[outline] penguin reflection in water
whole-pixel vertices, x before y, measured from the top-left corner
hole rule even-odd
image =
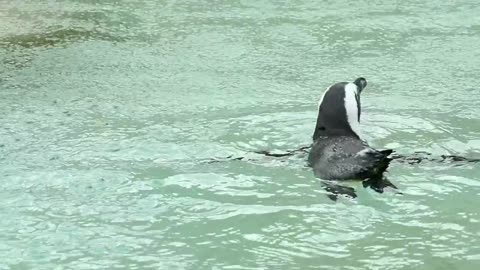
[[[324,93],[320,100],[317,121],[313,136],[313,144],[308,157],[308,163],[313,169],[314,175],[322,180],[322,184],[332,200],[336,200],[339,194],[354,198],[356,197],[355,190],[351,187],[340,185],[340,181],[353,180],[361,180],[364,187],[369,187],[381,194],[386,187],[397,188],[389,181],[383,175],[392,159],[388,157],[393,151],[389,149],[385,150],[377,150],[371,147],[360,138],[360,118],[361,112],[360,95],[367,85],[366,78],[358,78],[353,82],[340,82],[329,87]]]

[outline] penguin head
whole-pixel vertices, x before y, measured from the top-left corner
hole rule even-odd
[[[361,77],[357,78],[354,82],[354,84],[357,86],[358,90],[359,95],[366,86],[367,86],[367,82],[365,78]]]

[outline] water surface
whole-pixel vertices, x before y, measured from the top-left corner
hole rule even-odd
[[[359,197],[355,200],[330,201],[301,156],[282,160],[252,155],[250,160],[205,164],[205,159],[243,156],[258,149],[287,150],[310,143],[315,122],[317,101],[328,84],[364,76],[370,82],[362,97],[362,134],[375,148],[391,147],[402,154],[425,150],[435,155],[452,154],[479,158],[480,142],[480,100],[478,85],[480,70],[480,6],[474,0],[448,1],[165,1],[0,1],[0,239],[0,269],[463,269],[477,269],[480,264],[480,214],[477,209],[480,190],[480,165],[471,164],[460,166],[431,162],[414,165],[393,163],[387,176],[404,192],[402,197],[389,192],[381,195],[356,185]]]

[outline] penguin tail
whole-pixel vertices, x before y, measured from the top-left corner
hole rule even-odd
[[[392,158],[388,156],[393,153],[393,149],[384,149],[386,150],[374,151],[376,152],[371,152],[371,158],[373,161],[369,169],[369,177],[367,178],[380,178],[382,177],[384,172],[387,170],[389,165],[392,160]]]
[[[367,179],[363,181],[363,186],[372,188],[374,190],[379,193],[383,193],[384,189],[389,187],[394,189],[398,189],[392,182],[387,179],[384,175],[388,168],[390,163],[393,159],[393,158],[389,156],[393,153],[393,149],[384,149],[386,150],[381,150],[374,153],[374,164],[372,164],[372,168],[370,171],[370,175]]]
[[[383,150],[378,151],[386,157],[387,156],[388,156],[394,152],[392,149],[387,149]]]
[[[382,157],[379,161],[378,167],[378,172],[381,174],[383,174],[387,169],[390,163],[393,159],[390,157],[389,157],[393,152],[393,150],[391,149],[388,149],[379,151],[382,155]]]

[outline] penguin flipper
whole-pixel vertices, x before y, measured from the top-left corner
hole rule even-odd
[[[388,187],[398,190],[398,188],[389,180],[385,177],[372,177],[374,178],[370,178],[363,181],[362,184],[364,188],[370,187],[370,188],[378,193],[383,193],[385,188],[389,188]]]
[[[354,188],[340,185],[337,183],[330,181],[321,181],[322,185],[324,189],[328,192],[327,196],[333,201],[337,200],[339,195],[342,195],[353,199],[357,197],[356,193]]]

